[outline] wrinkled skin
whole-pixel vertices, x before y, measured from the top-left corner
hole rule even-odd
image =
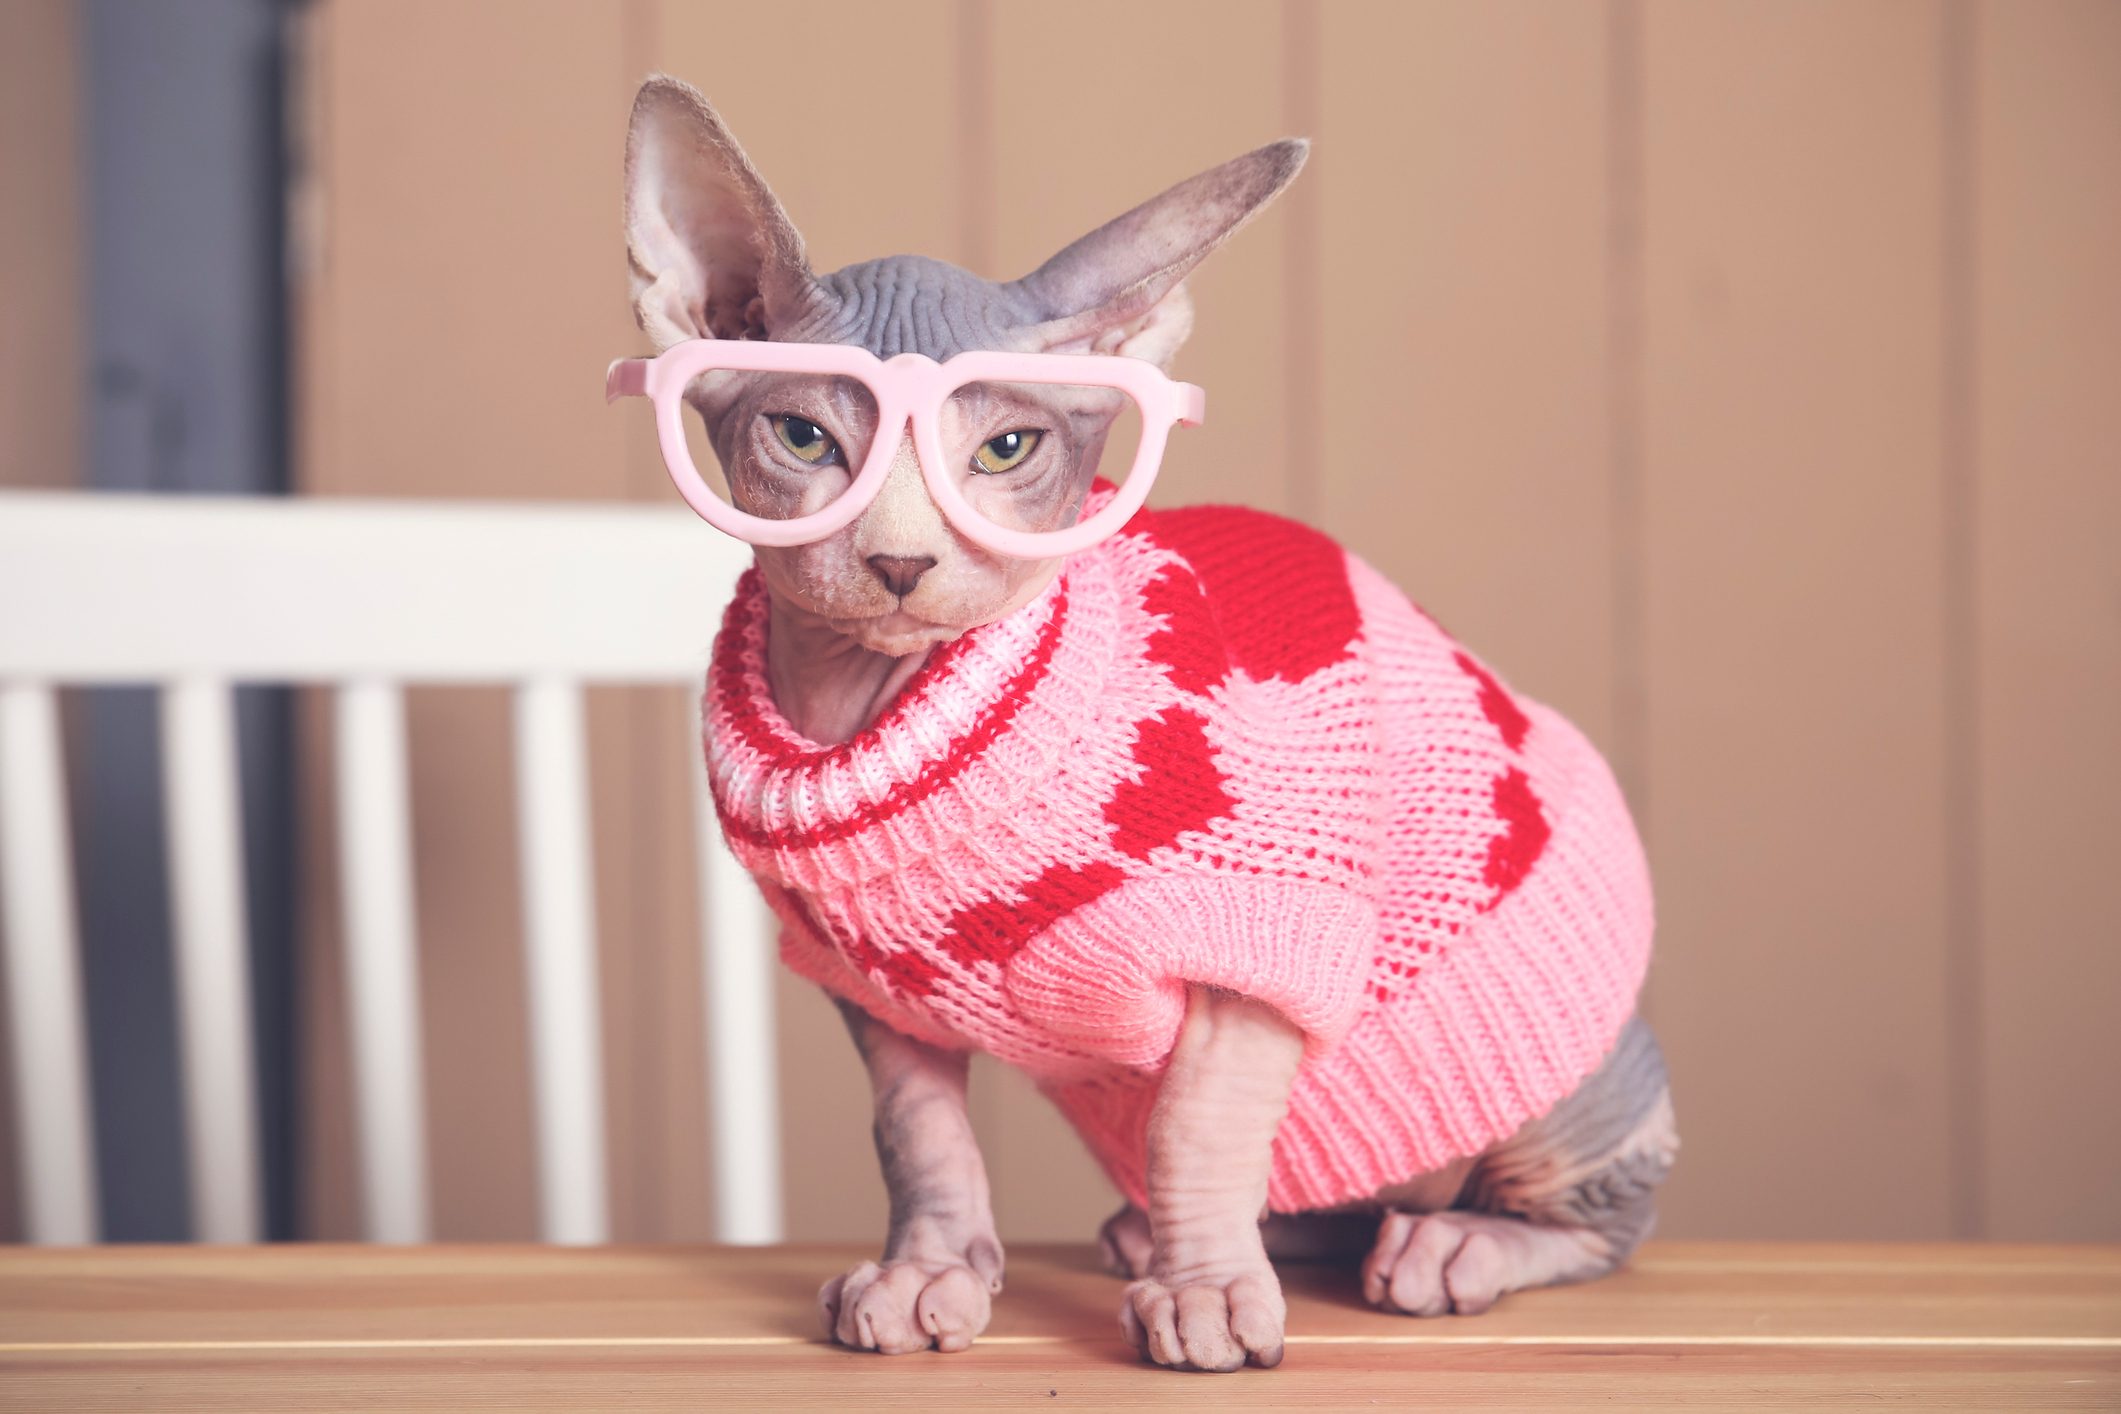
[[[995,1231],[984,1165],[966,1113],[966,1056],[943,1052],[899,1035],[844,1002],[840,1008],[871,1075],[876,1105],[875,1140],[892,1208],[882,1263],[866,1263],[826,1283],[818,1298],[826,1332],[841,1344],[893,1354],[929,1348],[963,1350],[985,1326],[1003,1278],[1003,1253]]]
[[[1271,1143],[1302,1056],[1302,1035],[1273,1009],[1251,998],[1195,987],[1147,1130],[1149,1208],[1122,1207],[1100,1234],[1108,1266],[1127,1278],[1120,1328],[1146,1361],[1180,1370],[1225,1371],[1282,1361],[1286,1310],[1269,1256],[1357,1259],[1366,1300],[1413,1316],[1482,1312],[1507,1292],[1601,1275],[1622,1261],[1650,1228],[1652,1196],[1677,1148],[1663,1064],[1646,1027],[1634,1021],[1600,1070],[1554,1110],[1488,1152],[1328,1214],[1266,1215]],[[821,276],[810,272],[796,228],[713,111],[689,86],[658,77],[638,95],[627,148],[627,237],[637,319],[659,350],[691,337],[853,344],[885,358],[910,350],[940,360],[969,349],[1118,353],[1167,367],[1192,326],[1184,275],[1288,186],[1305,159],[1305,143],[1277,142],[1192,178],[1076,241],[1027,277],[1000,284],[921,256],[890,256]],[[937,646],[1028,603],[1051,581],[1059,563],[997,557],[956,534],[929,496],[910,442],[900,441],[879,498],[844,530],[814,545],[757,551],[771,603],[767,672],[777,706],[796,729],[817,743],[845,742],[877,718]],[[966,1113],[966,1057],[916,1042],[843,1005],[875,1092],[875,1138],[892,1206],[883,1256],[827,1281],[818,1298],[825,1332],[842,1345],[889,1354],[966,1349],[985,1327],[1004,1275],[983,1162]],[[857,395],[827,379],[715,374],[688,390],[740,507],[782,518],[815,508],[837,478],[852,477],[876,432]],[[1093,475],[1115,408],[1111,402],[1016,389],[956,400],[943,414],[948,471],[1032,528],[1071,524]],[[1043,434],[1022,472],[982,479],[974,459],[987,438],[1022,429]],[[779,438],[777,418],[797,416],[832,442],[815,462]]]

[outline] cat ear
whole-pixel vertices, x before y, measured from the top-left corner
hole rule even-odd
[[[632,109],[625,162],[625,227],[636,319],[659,350],[691,338],[761,339],[799,315],[816,295],[801,237],[765,182],[700,92],[679,80],[658,74],[642,84]]]
[[[1306,160],[1310,143],[1301,139],[1284,139],[1232,160],[1181,183],[1079,239],[1014,284],[1044,317],[1030,329],[1032,347],[1046,351],[1115,353],[1146,359],[1166,368],[1191,329],[1191,304],[1182,282],[1188,272],[1263,209],[1292,182]]]

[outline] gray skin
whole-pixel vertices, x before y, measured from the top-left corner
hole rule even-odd
[[[1300,1032],[1266,1003],[1215,989],[1195,987],[1147,1129],[1148,1210],[1123,1207],[1100,1233],[1108,1264],[1130,1280],[1122,1299],[1121,1328],[1146,1360],[1174,1368],[1216,1371],[1280,1363],[1286,1311],[1269,1256],[1359,1258],[1364,1296],[1380,1308],[1416,1315],[1479,1312],[1510,1291],[1598,1276],[1620,1263],[1651,1227],[1653,1196],[1677,1149],[1663,1062],[1646,1026],[1633,1021],[1604,1065],[1556,1109],[1490,1150],[1327,1214],[1266,1215],[1270,1148],[1303,1052]],[[715,113],[690,86],[658,76],[636,98],[627,147],[626,228],[637,320],[659,350],[699,336],[851,344],[885,357],[911,350],[939,360],[972,349],[1124,354],[1168,367],[1192,324],[1184,276],[1292,182],[1308,150],[1301,140],[1272,144],[1188,180],[1076,241],[1024,279],[996,284],[937,260],[898,255],[815,276],[794,226]],[[996,557],[957,535],[928,496],[910,442],[900,443],[879,498],[847,528],[812,546],[757,551],[771,599],[767,672],[778,708],[810,740],[843,743],[876,719],[937,645],[1021,607],[1049,583],[1060,563]],[[875,1138],[892,1206],[883,1256],[827,1281],[819,1296],[825,1330],[841,1344],[888,1353],[965,1349],[984,1328],[1004,1270],[984,1167],[965,1107],[966,1057],[916,1042],[843,1005],[875,1090]],[[819,381],[717,375],[688,390],[728,474],[731,498],[756,514],[802,511],[817,479],[846,474],[867,441],[858,402]],[[966,481],[978,494],[1003,496],[1025,525],[1069,524],[1090,480],[1113,406],[1018,392],[945,412],[945,453],[968,472],[987,438],[1026,427],[1047,433],[1020,475]],[[798,414],[833,438],[822,468],[790,456],[775,419]]]

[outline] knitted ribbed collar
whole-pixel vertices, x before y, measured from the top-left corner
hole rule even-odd
[[[1066,743],[1076,725],[1055,733],[1053,725],[1088,722],[1102,679],[1101,655],[1081,648],[1062,654],[1072,621],[1089,619],[1108,629],[1113,611],[1094,549],[1075,556],[1038,597],[1016,611],[938,648],[879,718],[844,744],[823,746],[802,736],[774,703],[766,668],[770,607],[765,583],[755,568],[743,577],[715,645],[704,705],[708,765],[717,805],[733,844],[782,852],[848,838],[930,799],[993,747],[1024,713],[1044,719],[1040,741]],[[1040,769],[1058,768],[1054,759],[1014,762],[1018,787],[1031,788]]]

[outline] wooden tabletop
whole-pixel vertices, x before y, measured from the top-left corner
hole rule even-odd
[[[1282,1368],[1218,1377],[1143,1368],[1116,1332],[1118,1286],[1082,1248],[1015,1248],[992,1329],[970,1353],[889,1358],[834,1349],[818,1338],[812,1299],[820,1280],[864,1255],[847,1248],[195,1247],[0,1250],[0,1410],[390,1410],[567,1409],[1286,1407],[1542,1408],[1913,1406],[1926,1409],[2121,1409],[2121,1247],[1765,1245],[1664,1243],[1647,1246],[1626,1272],[1590,1286],[1519,1294],[1484,1316],[1418,1321],[1365,1309],[1345,1269],[1289,1267],[1289,1352]]]

